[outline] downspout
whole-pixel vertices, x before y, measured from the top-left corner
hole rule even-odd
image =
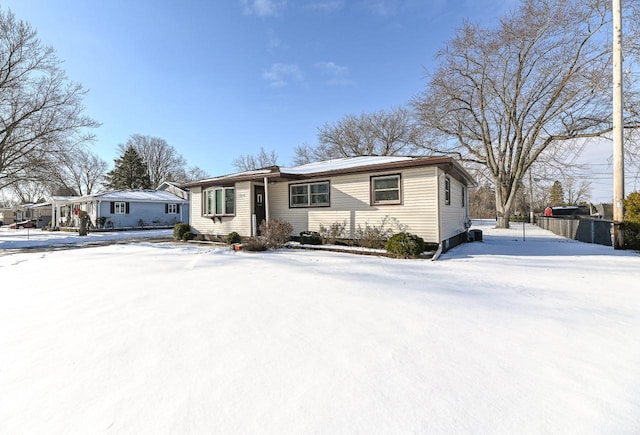
[[[441,178],[442,174],[440,174],[440,168],[436,167],[436,200],[437,222],[437,233],[438,247],[435,253],[431,259],[432,261],[436,261],[442,253],[443,247],[443,243],[441,239],[442,230],[441,225],[442,218],[441,217],[440,191]]]

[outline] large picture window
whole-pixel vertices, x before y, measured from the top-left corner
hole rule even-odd
[[[330,183],[327,181],[320,182],[299,184],[293,184],[289,186],[290,190],[290,207],[305,207],[328,206],[330,205]]]
[[[235,189],[231,187],[232,188],[221,188],[209,189],[204,191],[204,214],[214,216],[231,215],[235,215]]]
[[[399,174],[397,175],[390,175],[371,177],[371,194],[372,204],[376,205],[399,204],[401,203],[401,178]]]

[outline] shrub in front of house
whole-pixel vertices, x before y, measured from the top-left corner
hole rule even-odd
[[[242,250],[251,251],[266,251],[268,248],[267,243],[265,238],[261,237],[252,237],[245,240],[242,245]]]
[[[404,232],[393,235],[386,243],[385,246],[386,251],[397,257],[406,258],[416,257],[422,254],[425,249],[425,244],[423,239],[416,235]]]
[[[174,225],[173,234],[174,240],[183,240],[183,235],[186,233],[191,231],[191,226],[187,223],[178,223]]]
[[[184,233],[181,238],[182,241],[187,241],[192,240],[195,238],[195,234],[193,232],[189,231],[188,231]]]
[[[318,232],[309,231],[305,231],[300,233],[300,242],[301,244],[312,245],[322,245],[323,240],[321,236]]]
[[[322,238],[324,243],[329,244],[335,244],[338,239],[344,239],[346,236],[346,227],[347,223],[345,219],[343,222],[335,222],[331,224],[328,228],[321,224],[319,228],[319,233]]]
[[[265,238],[267,247],[271,249],[277,249],[282,247],[289,241],[291,232],[293,231],[293,226],[288,222],[277,219],[273,219],[268,221],[263,221],[260,226],[260,233]]]
[[[231,244],[240,243],[241,241],[241,237],[236,231],[229,233],[226,237],[226,242],[227,244]]]
[[[358,245],[366,248],[379,249],[383,249],[386,242],[395,232],[393,227],[401,228],[401,226],[395,219],[388,216],[385,216],[381,221],[379,225],[371,224],[367,223],[363,226],[359,224],[355,232],[355,238]]]

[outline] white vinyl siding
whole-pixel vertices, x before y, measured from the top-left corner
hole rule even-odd
[[[270,214],[272,218],[284,219],[294,226],[293,236],[303,231],[318,231],[321,223],[326,227],[333,223],[346,221],[347,236],[352,236],[359,225],[363,226],[367,223],[377,226],[387,216],[394,218],[410,232],[419,235],[429,242],[436,242],[438,231],[436,197],[437,184],[435,167],[420,167],[396,171],[390,174],[380,173],[365,173],[332,177],[330,181],[330,207],[314,208],[289,208],[289,183],[280,182],[269,185]],[[401,175],[402,191],[402,204],[381,206],[371,205],[371,177]]]
[[[465,222],[467,218],[466,207],[455,206],[447,205],[446,190],[446,185],[445,180],[449,180],[449,204],[457,205],[462,203],[462,196],[464,192],[463,185],[459,181],[452,177],[448,177],[443,174],[441,178],[442,182],[440,187],[441,191],[441,236],[442,240],[449,238],[466,231]]]
[[[190,224],[191,224],[193,233],[211,236],[224,236],[234,231],[244,236],[251,235],[251,182],[240,182],[235,184],[234,196],[235,196],[234,210],[235,214],[231,216],[207,216],[203,207],[203,201],[202,190],[199,186],[191,188]]]

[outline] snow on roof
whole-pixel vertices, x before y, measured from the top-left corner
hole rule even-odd
[[[392,156],[361,156],[357,157],[347,157],[312,163],[289,168],[281,168],[281,173],[293,174],[300,175],[316,173],[374,165],[398,162],[412,160],[412,157]]]
[[[272,169],[267,168],[265,169],[261,169],[244,171],[231,174],[224,175],[198,181],[197,183],[205,183],[217,181],[221,181],[227,179],[247,176],[268,174],[272,173]],[[187,183],[188,185],[192,183]]]
[[[152,202],[189,202],[170,192],[162,190],[159,191],[155,190],[133,189],[131,190],[126,190],[112,191],[83,196],[54,196],[50,199],[54,202],[65,203],[90,201],[94,199],[117,201]]]
[[[172,193],[167,191],[147,190],[122,190],[118,191],[105,192],[100,194],[86,196],[85,198],[97,198],[105,200],[135,201],[144,202],[165,202],[169,201],[176,202],[182,201],[187,202],[185,200]]]

